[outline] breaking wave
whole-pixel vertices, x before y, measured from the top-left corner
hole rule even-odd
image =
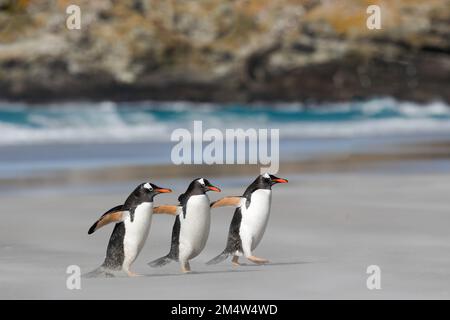
[[[192,129],[193,120],[203,120],[204,131],[208,128],[279,128],[281,137],[302,138],[319,138],[403,135],[427,133],[450,133],[450,106],[438,101],[423,105],[409,102],[399,102],[390,98],[381,98],[360,102],[312,104],[290,103],[219,104],[182,102],[163,102],[117,103],[110,102],[94,103],[75,103],[36,105],[4,102],[0,104],[0,145],[42,144],[59,143],[88,143],[169,141],[172,130],[179,128]]]

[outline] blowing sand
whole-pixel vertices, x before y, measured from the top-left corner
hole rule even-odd
[[[66,285],[66,267],[79,264],[84,274],[102,263],[112,226],[107,226],[88,237],[87,230],[100,214],[114,205],[120,204],[134,185],[126,185],[120,191],[106,192],[19,195],[1,196],[2,220],[0,227],[0,299],[34,299],[43,298],[72,299],[284,299],[339,298],[389,299],[396,298],[450,298],[450,196],[450,174],[389,175],[377,174],[329,174],[290,177],[289,185],[275,185],[271,218],[264,238],[254,254],[271,260],[269,265],[259,266],[250,264],[233,268],[229,262],[207,267],[204,263],[220,252],[224,247],[232,210],[224,208],[218,209],[213,213],[210,237],[205,250],[191,263],[194,273],[185,275],[179,273],[179,264],[174,263],[159,269],[149,268],[146,263],[168,252],[173,216],[155,216],[147,243],[134,265],[134,271],[144,276],[136,278],[127,277],[82,279],[82,290],[67,290]],[[366,286],[366,267],[374,264],[381,268],[381,290],[368,290]],[[175,193],[157,197],[157,203],[172,203],[183,188],[175,188]],[[243,188],[226,187],[223,194],[242,194]],[[163,180],[158,180],[159,185],[171,187]],[[220,185],[220,178],[211,180]]]

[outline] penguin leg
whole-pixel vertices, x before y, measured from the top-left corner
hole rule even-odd
[[[141,275],[135,273],[130,270],[132,265],[136,258],[137,254],[133,252],[129,252],[129,253],[125,255],[125,261],[124,261],[122,266],[122,270],[126,272],[129,277],[136,277]]]
[[[241,240],[243,252],[246,258],[250,261],[256,264],[262,264],[270,262],[266,259],[257,257],[253,255],[252,250],[252,238],[248,232],[242,232],[241,230]]]
[[[254,263],[259,264],[264,264],[269,262],[269,260],[251,255],[252,256],[248,256],[247,259]]]
[[[191,272],[191,270],[190,265],[188,261],[184,261],[186,262],[181,262],[181,270],[183,273],[187,273]]]
[[[238,266],[242,265],[237,261],[239,260],[239,256],[235,255],[234,255],[232,259],[232,265],[234,266]]]
[[[245,257],[250,261],[256,264],[261,264],[266,263],[269,261],[268,260],[254,256],[252,252],[252,238],[249,232],[241,232],[241,240],[243,252]]]

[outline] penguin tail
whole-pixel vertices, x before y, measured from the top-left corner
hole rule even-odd
[[[230,255],[230,253],[225,250],[222,253],[217,256],[206,263],[208,265],[216,264],[221,262],[227,259]]]
[[[161,267],[175,260],[168,254],[168,255],[162,257],[148,263],[149,266],[152,267]]]
[[[115,271],[107,268],[106,269],[103,265],[85,274],[82,274],[82,278],[103,278],[115,277],[114,272]]]

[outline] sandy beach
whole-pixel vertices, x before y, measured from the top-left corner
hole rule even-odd
[[[146,263],[168,252],[173,216],[155,216],[147,243],[134,265],[135,271],[144,276],[137,278],[106,278],[82,279],[82,290],[67,290],[66,285],[66,268],[70,265],[79,265],[83,273],[94,269],[102,262],[112,225],[88,237],[87,229],[96,218],[107,209],[121,202],[135,184],[125,184],[116,191],[73,192],[21,195],[1,195],[3,219],[0,229],[2,235],[0,262],[0,298],[7,299],[288,299],[339,299],[450,298],[450,274],[449,267],[450,235],[447,228],[450,223],[449,174],[405,174],[335,173],[285,176],[291,180],[289,184],[275,187],[270,222],[264,238],[255,253],[272,261],[264,266],[250,265],[232,267],[230,263],[208,266],[204,264],[223,249],[232,212],[228,209],[219,209],[213,213],[211,231],[207,245],[202,254],[192,261],[193,274],[182,275],[176,262],[159,269],[149,268]],[[368,290],[366,286],[366,267],[374,264],[381,268],[381,290]],[[157,203],[172,203],[184,187],[182,181],[158,179],[158,183],[164,186],[174,185],[174,194],[157,197]],[[223,195],[242,194],[241,183],[250,177],[226,180]],[[223,178],[211,176],[210,180],[219,185],[223,184]]]

